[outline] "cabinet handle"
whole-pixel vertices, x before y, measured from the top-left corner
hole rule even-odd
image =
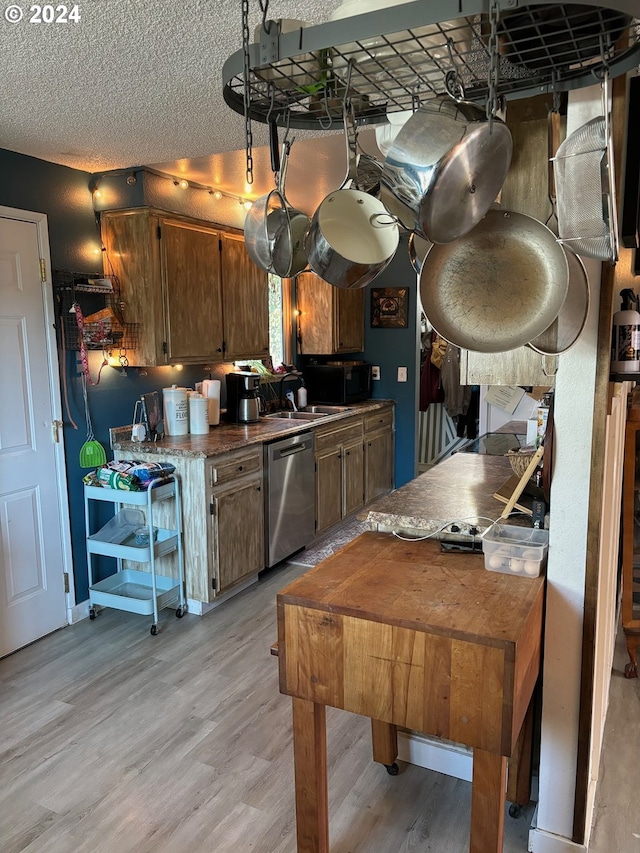
[[[237,471],[241,471],[240,472],[243,470],[243,466],[241,464],[239,467],[238,465]]]
[[[219,347],[215,350],[218,352],[222,352],[222,347]]]
[[[350,451],[347,451],[346,454],[346,456],[349,456],[350,455]]]
[[[261,491],[261,487],[259,486],[255,488],[257,489],[256,490],[259,492]]]
[[[340,459],[342,459],[342,454],[338,454],[337,458]]]
[[[372,446],[372,442],[368,442],[368,446],[370,447]]]

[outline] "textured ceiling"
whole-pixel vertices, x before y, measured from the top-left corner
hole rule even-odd
[[[157,164],[209,184],[217,171],[231,188],[244,179],[244,159],[236,154],[210,161],[209,156],[244,148],[244,119],[223,103],[221,67],[229,55],[241,47],[241,0],[86,0],[80,3],[80,22],[63,24],[28,23],[29,3],[18,0],[25,17],[14,25],[0,18],[0,78],[3,87],[0,102],[0,147],[90,172]],[[298,18],[313,23],[323,22],[341,0],[278,0],[269,6],[269,18]],[[261,22],[258,0],[249,4],[250,32]],[[265,127],[254,124],[254,145],[266,145]],[[300,130],[297,140],[310,139],[315,134]],[[199,158],[190,175],[191,158]]]

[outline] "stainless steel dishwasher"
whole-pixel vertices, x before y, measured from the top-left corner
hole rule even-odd
[[[272,566],[304,547],[315,537],[315,470],[312,432],[304,432],[264,445],[264,466],[266,481],[266,504],[265,509],[266,531],[266,567]]]

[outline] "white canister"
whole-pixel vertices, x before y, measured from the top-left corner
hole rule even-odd
[[[196,393],[189,394],[189,413],[190,433],[194,435],[199,435],[208,434],[209,430],[209,403],[208,399],[201,395]]]
[[[188,420],[187,389],[174,385],[169,388],[163,388],[164,421],[165,431],[168,435],[184,435],[188,434],[189,421]]]
[[[209,425],[218,425],[220,421],[220,398],[221,384],[220,380],[204,380],[202,384],[202,394],[208,399],[209,417]]]

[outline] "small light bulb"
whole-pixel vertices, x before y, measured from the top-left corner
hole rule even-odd
[[[179,186],[184,189],[188,188],[189,184],[187,180],[185,179],[183,179],[179,181]]]
[[[217,190],[213,193],[215,199],[218,200],[222,199],[223,195],[221,191]]]
[[[95,198],[100,198],[102,197],[102,193],[99,189],[95,189],[93,194]]]
[[[175,364],[173,368],[177,371],[182,371],[183,369],[183,364]]]
[[[251,209],[253,202],[248,200],[242,203],[245,209],[247,210]]]

